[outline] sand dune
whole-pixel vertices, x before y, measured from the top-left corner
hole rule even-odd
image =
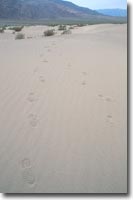
[[[98,25],[81,27],[73,29],[71,35],[60,35],[59,32],[55,35],[51,37],[42,37],[42,32],[48,28],[42,26],[26,27],[21,31],[25,34],[26,38],[22,40],[14,40],[15,35],[11,31],[7,30],[4,34],[0,34],[0,142],[0,192],[5,193],[126,193],[127,189],[127,81],[127,25],[106,25]]]

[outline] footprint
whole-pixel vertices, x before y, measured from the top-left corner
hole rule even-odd
[[[112,119],[112,116],[111,115],[107,115],[107,118]]]
[[[42,83],[46,82],[45,81],[44,77],[42,76],[39,77],[39,78]]]
[[[107,115],[107,122],[111,123],[112,124],[113,123],[113,119],[112,115]]]
[[[29,115],[30,123],[30,124],[33,128],[37,126],[38,122],[38,119],[36,115],[31,114]]]
[[[33,102],[37,100],[37,98],[36,98],[34,93],[32,91],[30,94],[29,92],[28,99],[29,102]]]
[[[99,94],[98,97],[102,98],[105,97],[101,94]]]
[[[21,166],[23,169],[28,168],[32,167],[31,166],[31,163],[29,158],[23,158],[25,159],[21,160]]]
[[[35,177],[33,173],[31,168],[26,168],[28,169],[24,169],[22,173],[22,174],[24,181],[25,182],[30,185],[34,185],[35,183]]]
[[[41,62],[48,63],[48,61],[46,60],[44,60]]]
[[[100,94],[99,93],[98,97],[102,98],[107,102],[112,102],[113,101],[111,97],[104,97],[104,95]]]
[[[32,168],[31,162],[29,158],[25,158],[22,160],[21,161],[22,175],[24,182],[31,186],[33,186],[35,183],[35,177],[33,173]]]
[[[84,81],[83,80],[82,85],[86,85],[86,82]]]
[[[87,75],[87,72],[82,72],[83,75]]]
[[[112,99],[109,97],[108,96],[105,100],[108,102],[112,102]]]

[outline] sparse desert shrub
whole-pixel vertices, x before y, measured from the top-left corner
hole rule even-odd
[[[86,26],[86,24],[79,24],[76,26],[81,27]]]
[[[22,31],[23,27],[24,26],[17,26],[15,27],[11,27],[8,29],[15,31],[15,32],[19,32]]]
[[[49,26],[53,27],[58,26],[58,24],[49,24]]]
[[[69,30],[70,29],[74,29],[74,26],[70,26]]]
[[[26,36],[22,33],[18,33],[15,37],[16,40],[24,39],[25,37]]]
[[[51,30],[44,31],[44,36],[53,36],[55,33],[53,29]]]
[[[66,34],[71,34],[72,33],[70,29],[66,30],[65,29],[62,33],[63,35]]]
[[[61,31],[65,31],[66,29],[66,25],[59,25],[58,30]]]
[[[0,29],[0,33],[4,33],[5,27],[1,27]]]

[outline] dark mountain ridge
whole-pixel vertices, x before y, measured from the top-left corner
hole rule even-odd
[[[106,23],[125,23],[127,22],[127,18],[119,17],[113,17],[98,13],[97,11],[92,10],[88,8],[78,6],[70,2],[62,0],[0,0],[0,23],[1,25],[14,24],[38,24],[59,23],[78,23],[78,22],[91,24]]]
[[[59,0],[0,0],[0,18],[5,19],[43,19],[62,18],[70,18],[68,17],[77,18],[75,17],[84,18],[88,17],[91,15],[101,15],[97,13],[97,12],[87,8],[80,7],[70,2]]]

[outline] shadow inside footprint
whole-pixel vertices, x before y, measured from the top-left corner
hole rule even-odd
[[[99,94],[98,97],[103,98],[103,95],[101,94]]]
[[[112,102],[112,99],[108,97],[109,98],[106,98],[107,103],[108,102]]]
[[[83,75],[87,75],[87,72],[82,72]]]
[[[82,85],[85,86],[86,84],[85,80],[83,83],[82,81]]]
[[[39,78],[42,83],[46,82],[45,81],[44,77],[42,76],[39,77]]]
[[[112,115],[107,115],[107,121],[108,123],[113,124],[113,119]]]
[[[48,63],[48,61],[46,60],[44,60],[41,62]]]
[[[108,120],[109,119],[112,119],[112,116],[111,115],[107,115]]]
[[[30,125],[33,127],[36,127],[38,122],[36,121],[38,120],[33,119],[30,121]]]
[[[34,93],[32,91],[30,94],[29,92],[28,98],[27,98],[29,102],[33,102],[37,100]]]

